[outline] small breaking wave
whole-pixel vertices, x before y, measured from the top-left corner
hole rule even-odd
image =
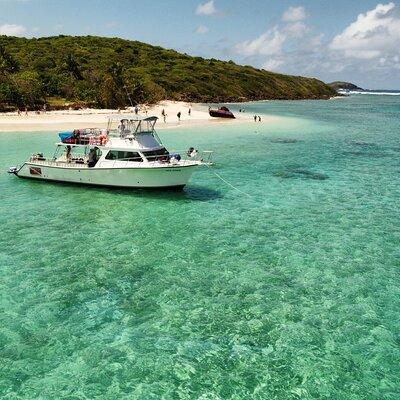
[[[344,94],[351,94],[370,95],[391,96],[400,96],[400,91],[369,91],[365,90],[367,91],[339,91],[339,93]]]

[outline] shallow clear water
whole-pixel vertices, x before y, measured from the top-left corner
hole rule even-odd
[[[24,181],[3,172],[36,151],[52,151],[55,134],[0,134],[0,399],[396,399],[400,398],[400,224],[399,211],[400,99],[394,96],[358,96],[329,101],[249,103],[245,109],[250,114],[270,113],[282,117],[278,122],[228,125],[159,132],[168,148],[196,147],[216,150],[217,165],[211,170],[204,168],[195,173],[189,186],[182,193],[114,190]],[[221,182],[213,172],[225,178],[249,197]]]

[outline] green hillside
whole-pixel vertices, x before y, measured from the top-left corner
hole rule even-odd
[[[220,102],[271,99],[305,99],[326,98],[335,94],[334,90],[317,79],[283,75],[269,72],[248,66],[240,66],[233,63],[195,57],[139,42],[120,39],[88,36],[82,37],[61,36],[33,39],[0,36],[0,108],[4,109],[17,106],[37,107],[46,103],[55,106],[61,106],[68,102],[99,107],[123,107],[130,104],[129,96],[133,103],[153,103],[163,99],[205,102]]]

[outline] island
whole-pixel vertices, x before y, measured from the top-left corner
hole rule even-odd
[[[336,82],[329,83],[328,85],[337,91],[341,90],[350,91],[364,91],[366,90],[352,83],[348,82],[338,81],[334,81]]]
[[[113,38],[90,36],[70,36],[60,35],[55,37],[29,38],[0,36],[0,111],[11,111],[17,108],[39,109],[45,106],[49,109],[78,108],[82,107],[103,108],[121,108],[138,104],[155,104],[163,100],[209,103],[232,102],[275,99],[285,100],[312,99],[328,99],[336,94],[334,89],[318,79],[280,74],[248,66],[237,65],[232,61],[223,61],[192,56],[137,41]]]

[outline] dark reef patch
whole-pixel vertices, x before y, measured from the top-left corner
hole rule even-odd
[[[277,138],[275,139],[271,139],[270,142],[273,143],[277,143],[290,144],[299,142],[299,140],[294,138]]]
[[[375,143],[358,140],[350,140],[345,143],[347,144],[346,148],[343,152],[343,155],[347,156],[366,157],[371,157],[378,158],[387,157],[388,155],[384,148]]]
[[[386,153],[381,151],[363,151],[359,150],[361,151],[345,151],[344,150],[343,155],[348,156],[366,157],[381,158],[389,156],[390,155]]]
[[[317,180],[325,180],[329,178],[329,176],[325,174],[312,171],[302,168],[290,168],[284,170],[278,171],[274,173],[274,176],[282,178],[299,178]]]
[[[367,147],[372,148],[370,147],[374,147],[378,146],[374,143],[367,142],[358,140],[352,140],[348,142],[351,145],[356,146]]]

